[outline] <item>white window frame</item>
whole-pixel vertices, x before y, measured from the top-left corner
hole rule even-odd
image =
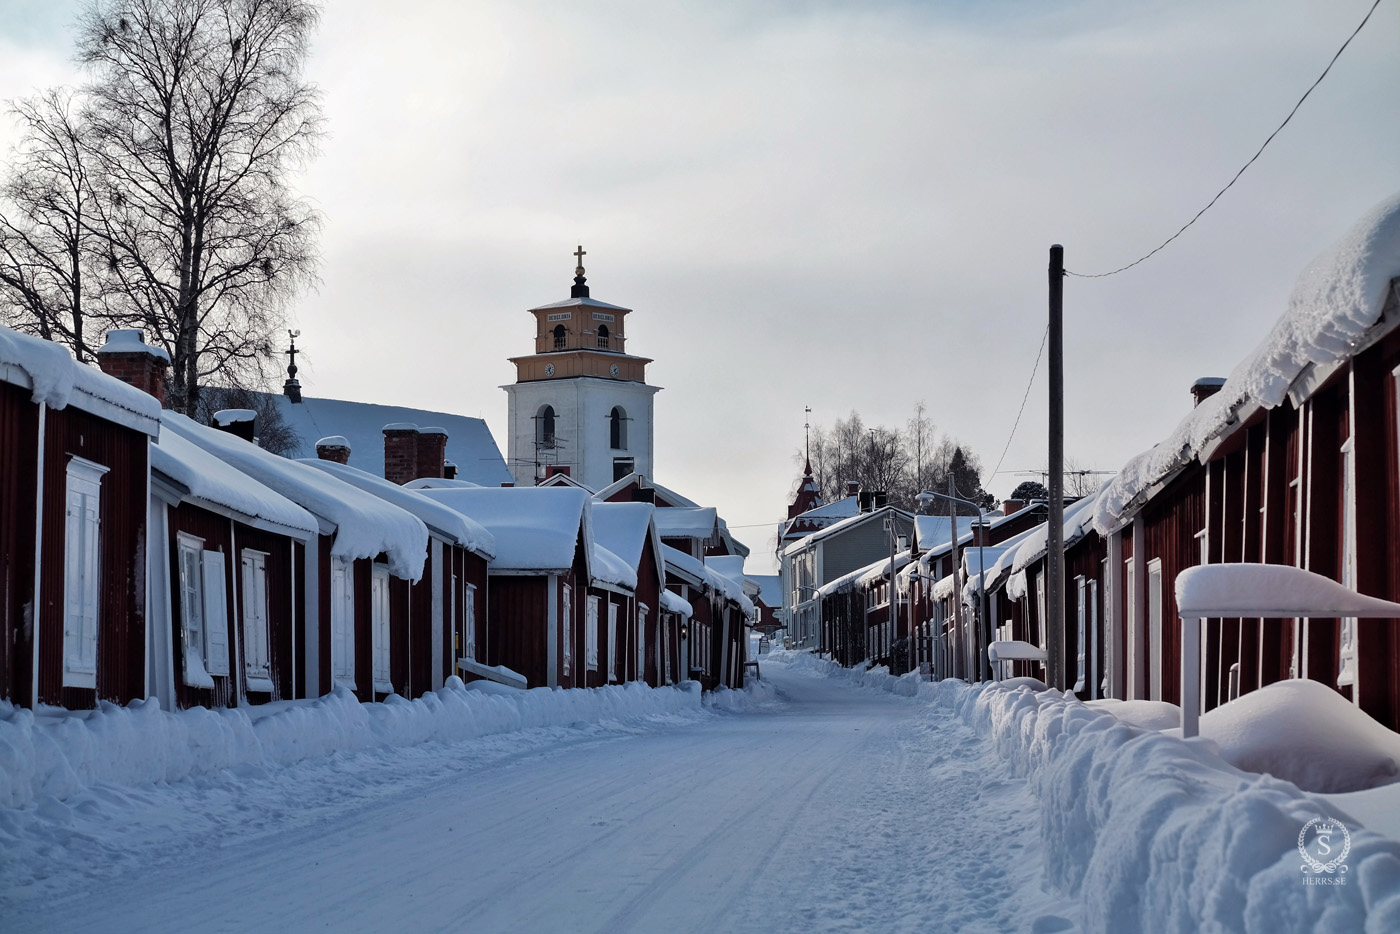
[[[573,657],[572,653],[574,632],[572,614],[572,587],[566,583],[562,586],[562,596],[561,631],[563,635],[562,671],[564,675],[571,675]]]
[[[333,682],[352,691],[358,690],[355,680],[355,630],[353,561],[342,558],[331,558],[331,662]]]
[[[371,594],[372,679],[375,692],[388,694],[393,692],[391,661],[391,612],[389,574],[387,566],[375,563],[372,570]]]
[[[1158,701],[1163,699],[1163,647],[1162,643],[1163,629],[1163,579],[1162,562],[1160,558],[1153,558],[1146,562],[1147,579],[1148,651],[1149,699]]]
[[[63,686],[96,688],[98,637],[100,621],[101,535],[101,481],[110,468],[74,455],[67,464],[65,493]]]
[[[617,626],[618,604],[611,600],[607,600],[607,616],[608,630],[607,634],[608,664],[608,682],[618,682],[617,667]]]
[[[638,603],[638,619],[636,639],[636,653],[637,665],[635,673],[635,680],[645,681],[646,647],[646,620],[650,609],[646,604]]]
[[[209,689],[215,688],[214,677],[230,675],[226,573],[223,552],[204,550],[204,539],[181,531],[177,537],[177,579],[180,589],[180,609],[182,640],[182,677],[187,686]]]
[[[241,603],[245,690],[271,693],[274,691],[271,669],[269,602],[267,583],[266,552],[243,548],[240,555],[242,580]]]
[[[1355,466],[1353,436],[1347,438],[1341,448],[1343,481],[1342,529],[1342,584],[1354,592],[1357,588],[1356,501]],[[1357,641],[1357,617],[1341,618],[1338,638],[1339,653],[1337,687],[1351,686],[1353,704],[1359,704]]]
[[[599,666],[599,646],[598,642],[599,618],[599,598],[595,595],[588,595],[586,599],[585,632],[585,665],[587,671],[596,671]]]
[[[1077,680],[1072,690],[1077,694],[1085,691],[1087,682],[1087,673],[1086,669],[1088,632],[1087,627],[1088,606],[1087,608],[1086,580],[1083,575],[1077,575],[1075,579],[1077,592]]]

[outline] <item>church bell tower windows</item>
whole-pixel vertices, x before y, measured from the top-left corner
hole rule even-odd
[[[599,325],[597,329],[597,347],[600,349],[609,349],[609,328],[605,325]]]
[[[539,410],[536,417],[536,439],[538,446],[542,449],[553,449],[556,445],[555,426],[556,416],[553,407],[549,405],[544,405]]]
[[[562,350],[566,348],[567,340],[567,332],[564,324],[559,324],[553,330],[553,346],[555,350]]]
[[[609,417],[610,429],[610,445],[613,450],[627,450],[627,416],[625,411],[621,406],[617,406],[612,409]]]

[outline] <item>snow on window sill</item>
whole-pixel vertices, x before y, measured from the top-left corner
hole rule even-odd
[[[251,692],[257,692],[272,693],[274,690],[274,685],[270,678],[263,676],[248,675],[245,681],[245,690]]]
[[[375,680],[374,683],[374,689],[376,693],[389,694],[395,693],[395,689],[392,683],[388,681]]]
[[[343,677],[333,678],[335,686],[342,687],[353,692],[358,690],[357,686],[353,678]]]
[[[190,648],[186,650],[184,662],[183,681],[186,686],[207,689],[214,689],[215,685],[212,676],[208,673],[197,652]]]

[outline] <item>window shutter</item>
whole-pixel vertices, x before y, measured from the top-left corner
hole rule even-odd
[[[476,589],[474,585],[468,584],[465,592],[464,611],[465,657],[475,660],[476,654],[475,595]]]
[[[373,570],[372,585],[372,646],[373,676],[375,691],[388,692],[393,690],[391,678],[390,654],[390,637],[389,577],[387,569],[377,566]]]
[[[563,590],[562,612],[560,629],[563,633],[563,673],[567,675],[571,673],[573,628],[572,615],[572,594],[571,589],[568,585],[564,585]]]
[[[587,670],[596,670],[598,666],[598,626],[599,622],[598,603],[598,597],[589,595],[586,603],[585,642],[586,656],[585,661]]]
[[[250,678],[266,679],[270,677],[269,639],[268,632],[265,558],[262,554],[245,550],[241,558],[242,574],[244,653],[245,673]],[[262,690],[262,686],[249,686],[255,690]]]
[[[206,669],[209,675],[227,676],[230,672],[230,657],[228,631],[228,615],[224,556],[223,552],[203,551],[202,557],[203,612],[204,616],[204,652]]]
[[[616,649],[617,643],[617,615],[618,605],[608,600],[608,639],[607,643],[608,667],[608,681],[618,681],[617,668],[617,653]]]
[[[636,680],[645,680],[646,674],[645,668],[646,658],[646,620],[649,609],[645,604],[639,604],[638,611],[638,618],[636,638],[636,653],[637,663],[635,673]]]
[[[356,689],[354,674],[353,592],[349,564],[342,559],[332,559],[331,628],[331,652],[333,680],[341,683],[352,690]]]

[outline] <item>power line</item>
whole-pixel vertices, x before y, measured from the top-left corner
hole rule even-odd
[[[1017,429],[1032,387],[1039,363],[1043,355],[1049,334],[1048,326],[1040,346],[1022,402],[1011,431],[1010,435],[995,467],[988,477],[995,476],[999,471]]]
[[[1289,122],[1310,95],[1323,80],[1351,42],[1366,24],[1382,0],[1376,0],[1358,26],[1337,51],[1323,71],[1297,102],[1284,120],[1269,136],[1254,154],[1224,187],[1178,231],[1154,249],[1131,263],[1108,272],[1096,274],[1083,274],[1066,270],[1065,275],[1083,278],[1102,278],[1118,274],[1143,262],[1163,249],[1180,236],[1221,198],[1259,157],[1265,149]]]

